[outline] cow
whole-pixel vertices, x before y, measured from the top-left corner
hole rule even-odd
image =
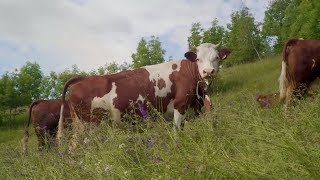
[[[148,102],[160,112],[164,113],[165,117],[170,117],[173,115],[174,123],[174,130],[181,129],[187,108],[194,103],[197,97],[196,91],[200,83],[205,83],[204,79],[217,73],[219,61],[226,59],[230,52],[230,50],[226,48],[218,50],[218,46],[210,43],[205,43],[198,46],[195,53],[190,51],[185,54],[186,59],[166,62],[159,64],[146,66],[113,74],[97,76],[77,77],[71,79],[65,83],[62,94],[62,100],[65,101],[65,95],[68,88],[69,90],[69,103],[70,113],[73,120],[73,125],[81,125],[75,129],[80,131],[84,129],[80,122],[92,122],[99,123],[100,119],[95,112],[110,112],[112,118],[114,123],[121,122],[121,118],[124,114],[133,110],[138,114],[142,115],[138,106],[146,107]],[[62,135],[62,125],[64,106],[62,102],[57,139],[59,145]]]
[[[320,40],[314,40],[292,39],[288,39],[283,48],[282,57],[283,55],[281,73],[279,79],[280,102],[285,104],[286,108],[290,103],[292,96],[298,99],[305,95],[308,89],[311,84],[320,74]]]
[[[60,114],[60,109],[62,101],[61,99],[53,99],[51,100],[37,100],[31,103],[28,113],[29,113],[28,122],[25,128],[22,139],[23,151],[25,154],[27,151],[27,146],[29,135],[28,129],[30,124],[31,119],[35,130],[35,134],[37,135],[38,141],[38,150],[43,150],[46,144],[46,138],[47,140],[47,144],[50,148],[50,146],[54,145],[56,135],[57,131]],[[65,107],[63,114],[65,118],[70,118],[70,114],[68,106]]]

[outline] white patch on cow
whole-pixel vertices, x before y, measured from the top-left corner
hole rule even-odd
[[[137,97],[136,103],[140,101],[143,103],[145,101],[145,97],[144,99],[139,93],[138,99]]]
[[[216,73],[217,73],[219,66],[218,67],[219,58],[219,54],[217,50],[216,49],[217,47],[218,46],[210,43],[203,43],[197,47],[197,57],[199,60],[197,61],[199,72],[201,76],[201,77],[205,77],[209,74],[205,74],[204,71],[211,70],[213,69],[215,74]]]
[[[313,64],[312,65],[311,70],[316,66],[316,62],[315,59],[312,59]]]
[[[181,129],[181,125],[183,122],[185,117],[186,116],[182,114],[176,109],[174,109],[174,130],[179,130]]]
[[[286,64],[283,60],[282,62],[282,66],[281,73],[279,77],[279,84],[280,100],[282,101],[286,99],[287,87],[286,69]]]
[[[92,100],[91,105],[91,114],[93,110],[97,108],[101,108],[105,110],[111,110],[115,109],[113,102],[116,97],[117,97],[116,90],[117,87],[116,86],[114,81],[112,84],[112,87],[109,93],[104,95],[103,97],[96,97]]]
[[[181,60],[177,61],[172,61],[160,64],[142,67],[142,68],[146,69],[149,73],[149,80],[156,83],[155,84],[154,89],[155,87],[155,96],[158,97],[166,97],[169,92],[170,94],[171,90],[172,82],[170,81],[169,76],[172,72],[177,71],[179,71],[181,66]],[[161,79],[163,79],[165,83],[165,88],[164,86],[161,90],[158,86],[158,81]],[[176,63],[177,67],[174,71],[172,68],[172,65]]]

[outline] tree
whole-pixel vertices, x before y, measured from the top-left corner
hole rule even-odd
[[[21,106],[31,104],[32,100],[39,99],[41,93],[40,92],[39,86],[42,80],[43,74],[40,68],[39,64],[35,63],[27,62],[20,70],[18,74],[17,72],[16,84],[19,96],[20,104]]]
[[[157,64],[161,63],[165,61],[164,59],[165,49],[164,51],[161,47],[161,42],[160,42],[158,37],[152,36],[151,35],[151,40],[148,42],[147,47],[148,48],[150,57],[149,56],[150,61],[150,65],[153,64]]]
[[[17,87],[17,82],[16,77],[17,79],[17,73],[15,72],[13,73],[5,73],[0,80],[0,110],[2,111],[0,119],[0,120],[3,119],[9,118],[7,119],[11,120],[15,117],[13,113],[12,115],[12,110],[14,110],[18,107],[19,107],[21,102],[20,100],[20,96]],[[9,114],[8,116],[6,112],[8,110],[9,110]]]
[[[162,49],[161,44],[158,37],[152,36],[151,37],[150,41],[147,42],[144,38],[141,38],[137,48],[137,52],[132,54],[133,64],[132,63],[133,68],[136,68],[148,65],[156,64],[164,62],[164,58],[165,50]]]
[[[221,42],[225,38],[226,30],[225,31],[224,27],[218,25],[218,20],[216,19],[214,19],[211,24],[211,26],[207,31],[206,29],[203,33],[202,43],[213,43],[215,44]]]
[[[232,64],[237,64],[254,61],[256,58],[260,58],[260,54],[265,52],[267,48],[266,42],[264,40],[259,29],[259,23],[255,23],[253,15],[249,11],[248,7],[244,7],[238,11],[232,13],[231,18],[231,24],[228,24],[227,27],[230,30],[227,34],[227,46],[231,49],[232,53],[226,62],[228,66]]]
[[[300,0],[293,0],[292,2],[287,8],[285,12],[284,24],[284,28],[281,31],[281,35],[284,40],[291,37],[309,39],[319,39],[320,37],[320,21],[318,17],[320,16],[320,2],[316,0],[308,0],[304,1]]]
[[[44,78],[40,85],[41,92],[41,98],[45,99],[60,98],[65,83],[71,78],[75,76],[81,75],[82,76],[86,76],[87,74],[86,72],[82,71],[75,65],[73,65],[71,70],[69,69],[65,69],[63,72],[59,73],[54,72],[50,72],[49,76],[44,77]]]
[[[263,35],[268,37],[270,40],[274,39],[276,40],[273,46],[274,52],[280,52],[282,48],[282,44],[284,40],[281,36],[285,15],[285,11],[288,6],[292,3],[292,0],[273,0],[269,2],[269,4],[267,10],[265,11],[265,15],[263,24],[262,29],[262,33]]]
[[[133,67],[136,68],[146,65],[150,64],[149,57],[150,57],[149,53],[150,53],[147,47],[147,43],[145,39],[143,38],[142,37],[139,43],[137,49],[137,51],[134,55],[134,52],[131,57],[132,57],[133,61]]]
[[[11,74],[7,73],[6,73],[1,77],[0,82],[0,104],[3,108],[7,109],[11,109],[15,108],[19,106],[18,97],[18,92],[16,86],[16,82],[14,73]]]
[[[203,36],[202,38],[203,28],[201,26],[200,22],[195,22],[197,23],[193,23],[191,27],[191,31],[190,29],[191,34],[188,38],[188,42],[189,50],[193,50],[195,48],[199,45],[201,44],[202,40]]]
[[[105,68],[107,73],[109,74],[113,74],[114,73],[119,72],[120,68],[116,62],[114,61],[110,63],[106,63],[105,67],[107,68]]]

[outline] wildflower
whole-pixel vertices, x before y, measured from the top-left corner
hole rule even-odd
[[[139,109],[139,110],[141,113],[143,118],[146,119],[150,118],[150,117],[149,113],[145,110],[144,106],[140,103],[138,103]]]
[[[125,145],[124,143],[120,144],[119,147],[120,149],[126,146]]]
[[[84,145],[85,144],[89,143],[89,139],[86,137],[85,136],[83,143],[84,141]]]
[[[104,171],[108,173],[111,172],[111,166],[107,165],[106,166],[104,170]]]

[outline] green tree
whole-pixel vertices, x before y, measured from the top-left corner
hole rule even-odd
[[[1,115],[0,120],[11,120],[14,119],[16,112],[17,107],[19,107],[21,102],[19,92],[17,88],[17,73],[15,72],[13,73],[6,73],[1,77],[0,82],[0,108],[1,112],[0,113]],[[1,121],[0,122],[1,125]]]
[[[28,62],[20,69],[19,73],[17,73],[16,84],[19,96],[20,104],[21,106],[31,104],[32,100],[39,99],[40,95],[40,91],[39,84],[40,86],[42,80],[43,74],[40,68],[39,64],[35,63]]]
[[[132,54],[133,64],[133,68],[137,68],[142,66],[150,64],[149,57],[150,57],[150,53],[147,47],[147,43],[145,39],[143,38],[142,37],[139,43],[137,48],[137,52]]]
[[[164,56],[165,52],[166,51],[161,48],[161,42],[160,42],[158,37],[152,36],[151,35],[151,40],[148,42],[147,47],[148,48],[150,57],[149,56],[150,65],[153,64],[157,64],[161,63],[165,61]]]
[[[102,66],[100,66],[97,70],[97,74],[99,75],[103,75],[106,74],[106,69]]]
[[[114,61],[110,63],[106,63],[105,67],[107,68],[105,68],[107,73],[109,74],[113,74],[114,73],[119,72],[120,68],[118,64]]]
[[[224,27],[218,25],[218,20],[216,19],[214,19],[211,24],[211,26],[207,31],[206,29],[203,33],[202,43],[215,43],[215,44],[220,42],[224,40],[226,33],[226,29],[225,31]]]
[[[201,26],[200,22],[196,22],[191,25],[190,36],[188,38],[188,44],[189,50],[193,50],[196,47],[201,44],[202,40],[203,36],[202,38],[203,28]]]
[[[14,73],[11,74],[7,73],[6,73],[1,77],[0,82],[0,104],[3,108],[7,109],[11,109],[15,108],[19,106],[18,97],[19,99],[18,92],[16,86],[16,82],[15,78]]]
[[[85,72],[80,70],[77,65],[73,65],[71,69],[66,69],[62,72],[61,73],[57,73],[52,71],[49,75],[44,77],[43,80],[40,85],[41,93],[41,98],[45,99],[60,98],[65,83],[71,78],[78,75],[86,76],[88,73]]]
[[[164,62],[164,58],[165,50],[162,49],[161,44],[158,37],[152,36],[151,37],[150,41],[147,42],[144,38],[141,38],[137,48],[137,52],[132,54],[133,63],[131,67],[136,68],[148,65],[156,64]]]
[[[304,0],[306,1],[298,0],[293,0],[292,2],[287,8],[285,12],[284,24],[284,28],[281,30],[281,34],[282,38],[284,41],[288,38],[294,37],[296,38],[313,39],[319,39],[320,37],[320,21],[318,17],[320,16],[320,2],[317,0]]]
[[[251,62],[260,57],[261,53],[266,53],[267,45],[264,39],[261,35],[259,28],[260,23],[255,23],[253,15],[249,11],[248,7],[244,7],[238,11],[232,13],[231,18],[231,24],[228,24],[227,27],[230,31],[227,34],[227,46],[231,49],[232,53],[226,62],[225,62],[227,66],[234,64],[238,64],[242,63]]]
[[[288,6],[292,3],[292,0],[273,0],[271,1],[270,1],[266,11],[265,10],[265,15],[263,24],[262,29],[262,34],[268,38],[271,39],[276,39],[275,44],[274,42],[273,48],[274,52],[280,52],[282,48],[282,44],[284,40],[281,36],[285,15],[285,11]]]

